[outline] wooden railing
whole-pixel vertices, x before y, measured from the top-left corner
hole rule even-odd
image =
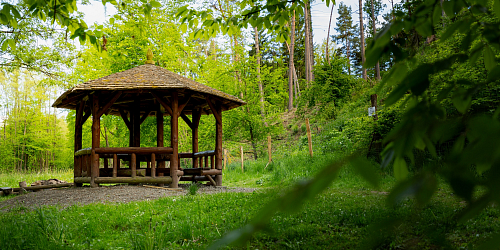
[[[163,182],[155,179],[158,173],[170,178],[170,168],[157,168],[157,162],[168,161],[173,153],[173,148],[167,147],[121,147],[119,148],[95,148],[94,151],[98,158],[104,159],[104,168],[99,169],[100,174],[96,178],[96,183],[135,183],[139,180],[134,180],[127,181],[126,178],[135,178],[144,179],[144,183]],[[192,175],[192,178],[185,178],[185,180],[208,180],[213,181],[210,175],[220,175],[222,170],[218,170],[215,165],[215,150],[193,153],[179,153],[178,158],[191,158],[194,162],[198,163],[196,168],[186,168],[182,170],[178,169],[177,176]],[[92,151],[91,147],[75,151],[75,177],[84,182],[91,178]],[[120,159],[130,161],[130,168],[120,168]],[[144,170],[137,166],[137,162],[146,161],[148,168]],[[108,159],[112,159],[112,173],[111,175],[108,163]],[[196,179],[195,176],[204,177]]]

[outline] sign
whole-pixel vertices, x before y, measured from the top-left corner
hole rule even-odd
[[[375,115],[376,107],[369,107],[368,110],[368,116],[374,116]]]

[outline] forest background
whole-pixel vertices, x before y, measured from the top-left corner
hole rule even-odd
[[[433,0],[393,1],[390,6],[373,0],[359,1],[360,12],[340,3],[336,34],[322,44],[312,44],[310,2],[251,1],[206,3],[197,10],[188,7],[191,2],[126,1],[112,2],[117,8],[117,14],[103,25],[89,28],[82,20],[74,1],[51,1],[49,5],[29,0],[20,3],[2,3],[0,40],[2,72],[2,111],[5,118],[0,129],[0,171],[5,172],[36,172],[71,168],[74,112],[59,118],[50,105],[57,96],[57,91],[93,79],[143,64],[147,49],[151,47],[157,65],[241,98],[249,104],[224,114],[224,146],[233,155],[241,145],[246,147],[248,159],[266,157],[265,138],[270,134],[283,158],[304,154],[306,142],[304,118],[309,118],[312,124],[314,151],[318,154],[348,156],[339,162],[327,164],[315,174],[306,172],[300,177],[313,176],[270,205],[269,212],[253,222],[253,229],[260,230],[276,210],[291,211],[290,204],[299,204],[325,189],[346,162],[376,187],[382,174],[394,175],[398,181],[387,198],[388,206],[397,206],[406,196],[415,196],[417,208],[427,204],[442,180],[467,204],[457,218],[463,222],[499,201],[498,188],[500,181],[499,65],[497,61],[500,49],[500,0],[447,1]],[[105,116],[101,120],[102,146],[125,146],[127,134],[124,124],[117,117]],[[200,124],[200,150],[212,149],[214,134],[211,117],[204,117]],[[141,146],[155,145],[154,120],[147,118],[141,130]],[[181,152],[191,148],[186,125],[179,130]],[[84,145],[90,145],[90,124],[85,124]],[[376,106],[376,115],[369,118],[367,108]],[[70,41],[77,38],[85,46],[78,48]],[[243,238],[254,231],[239,231],[239,238]],[[225,43],[213,38],[218,34],[225,37]],[[499,237],[493,237],[493,246],[497,246]]]

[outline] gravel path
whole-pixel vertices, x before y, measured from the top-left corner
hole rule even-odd
[[[77,187],[53,189],[48,189],[36,192],[32,192],[9,199],[0,202],[0,211],[5,212],[9,211],[17,207],[24,207],[30,210],[41,206],[50,205],[57,205],[64,208],[75,204],[84,205],[92,203],[125,203],[133,201],[152,200],[168,196],[188,195],[188,185],[180,185],[181,190],[170,190],[137,186],[119,185],[121,186],[105,186],[96,188],[84,187]],[[225,192],[252,192],[259,189],[253,188],[234,188],[205,186],[201,186],[197,193],[200,194],[209,194]]]

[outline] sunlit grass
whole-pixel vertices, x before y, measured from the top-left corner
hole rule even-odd
[[[0,187],[19,187],[19,182],[25,181],[29,185],[34,182],[39,180],[56,179],[63,180],[69,182],[73,182],[73,169],[67,169],[65,170],[59,170],[50,172],[32,173],[20,173],[16,172],[12,173],[0,173]]]

